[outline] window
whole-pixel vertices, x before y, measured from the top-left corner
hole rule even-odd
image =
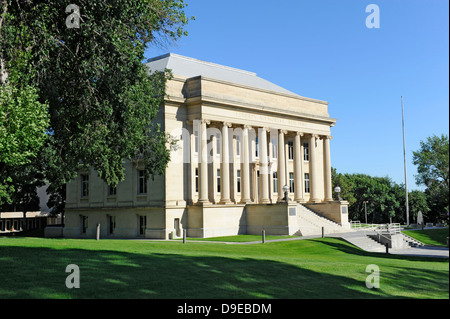
[[[293,141],[288,141],[288,158],[289,160],[293,160],[294,156],[294,152]]]
[[[194,153],[198,153],[199,145],[199,134],[198,130],[195,130],[194,133]]]
[[[241,171],[239,170],[237,170],[237,192],[240,193],[241,191]]]
[[[198,193],[199,179],[199,172],[198,168],[195,168],[195,193]]]
[[[217,192],[218,192],[222,191],[220,189],[220,182],[221,184],[220,177],[221,179],[220,173],[220,169],[217,169]]]
[[[147,192],[147,179],[145,175],[145,171],[143,170],[138,170],[138,194],[146,194]]]
[[[273,193],[278,193],[278,182],[277,173],[275,170],[273,173]]]
[[[139,235],[145,235],[145,231],[147,223],[147,219],[146,216],[139,216]]]
[[[81,177],[81,197],[88,197],[89,195],[89,175],[87,174],[82,174]]]
[[[304,161],[309,161],[309,144],[307,143],[303,143],[304,153]]]
[[[241,143],[240,142],[240,136],[238,135],[236,135],[236,156],[240,156]]]
[[[277,158],[277,152],[278,154],[277,145],[277,141],[276,139],[272,139],[272,158],[275,159]]]
[[[115,216],[113,216],[109,215],[108,218],[108,233],[110,234],[114,234],[114,232],[116,225],[115,220]]]
[[[110,185],[108,185],[108,196],[115,196],[117,193],[117,187],[114,187]]]
[[[304,175],[305,185],[305,193],[310,193],[310,182],[309,173],[305,173]]]
[[[255,139],[255,157],[258,158],[259,156],[259,139],[257,136]]]
[[[81,233],[84,234],[86,233],[88,226],[88,216],[81,215],[80,217],[81,229]]]
[[[216,154],[219,155],[221,151],[221,135],[222,134],[218,133],[216,135]]]
[[[294,173],[290,172],[289,175],[289,189],[290,193],[294,193]]]

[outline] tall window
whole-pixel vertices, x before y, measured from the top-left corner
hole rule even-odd
[[[81,215],[80,217],[81,229],[81,233],[84,234],[86,233],[88,226],[88,216]]]
[[[89,175],[87,174],[82,174],[81,177],[81,197],[88,197],[89,195]]]
[[[241,191],[241,171],[239,170],[237,170],[237,192],[240,193]]]
[[[194,133],[194,153],[198,153],[199,145],[199,134],[198,130],[195,130]]]
[[[278,182],[277,173],[275,170],[273,173],[273,193],[278,193]]]
[[[259,156],[259,139],[257,136],[255,139],[255,157],[258,158]]]
[[[146,194],[147,192],[147,181],[144,170],[138,170],[138,194]]]
[[[115,216],[113,216],[109,215],[108,218],[108,233],[110,234],[114,234],[115,226],[116,228]]]
[[[277,145],[277,139],[272,139],[272,158],[276,159],[277,157],[278,150]]]
[[[217,155],[221,153],[221,135],[222,134],[218,133],[216,135],[216,153]]]
[[[288,158],[289,160],[293,160],[294,156],[294,154],[293,141],[288,141]]]
[[[240,135],[236,135],[236,155],[239,156],[240,156],[241,145],[240,140]]]
[[[108,185],[108,196],[115,196],[117,193],[117,187],[114,187],[110,185]]]
[[[139,216],[139,235],[145,235],[145,231],[147,223],[147,219],[146,216]]]
[[[309,173],[305,173],[304,175],[305,185],[305,193],[310,193],[310,180]]]
[[[218,192],[222,191],[220,189],[220,182],[221,184],[220,177],[221,179],[220,173],[220,169],[217,169],[217,192]]]
[[[304,155],[304,161],[309,161],[309,144],[307,143],[303,143]]]
[[[294,193],[294,173],[290,172],[289,175],[289,187],[290,193]]]
[[[195,168],[195,192],[198,193],[199,185],[199,169],[197,168]]]

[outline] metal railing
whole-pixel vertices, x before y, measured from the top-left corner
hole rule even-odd
[[[378,237],[378,242],[382,243],[381,242],[381,238],[383,238],[390,243],[392,247],[392,241],[391,236],[396,234],[400,234],[402,230],[402,226],[398,223],[386,224],[361,224],[360,221],[351,221],[351,228],[355,230],[362,231],[374,231]]]

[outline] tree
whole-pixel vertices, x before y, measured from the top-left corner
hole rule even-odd
[[[34,158],[33,161],[18,167],[9,167],[8,177],[10,175],[10,184],[14,187],[14,192],[10,194],[11,199],[11,203],[5,203],[0,206],[0,211],[21,211],[23,214],[23,229],[27,230],[26,214],[30,211],[36,211],[40,210],[40,200],[37,194],[37,188],[45,185],[41,168],[42,166],[38,158]]]
[[[426,193],[423,192],[419,190],[414,190],[408,193],[408,200],[409,202],[411,215],[413,219],[411,220],[417,221],[417,216],[419,211],[421,211],[425,220],[430,217],[428,214],[430,210],[429,205],[428,207],[427,197]]]
[[[418,174],[415,177],[418,185],[423,185],[427,187],[426,192],[428,200],[428,204],[431,209],[430,216],[434,221],[442,221],[447,219],[447,213],[449,209],[449,141],[447,135],[442,134],[440,137],[435,135],[428,137],[426,141],[420,141],[420,150],[413,152],[413,162],[417,167]]]
[[[131,1],[121,0],[77,1],[77,8],[70,6],[71,12],[65,14],[67,3],[59,0],[24,1],[12,0],[1,0],[2,23],[0,30],[2,73],[6,72],[10,78],[19,75],[21,82],[37,89],[39,103],[47,103],[49,116],[48,135],[42,150],[46,178],[53,184],[52,189],[60,189],[64,183],[75,177],[80,168],[92,166],[109,185],[115,185],[124,178],[123,159],[139,158],[144,162],[147,174],[162,175],[169,160],[168,138],[154,120],[165,95],[165,85],[170,76],[170,72],[155,72],[150,74],[142,62],[145,49],[151,44],[175,41],[187,34],[183,28],[189,21],[184,12],[186,4],[181,0],[151,0]]]
[[[22,166],[29,164],[36,157],[46,138],[45,132],[49,122],[49,119],[47,110],[48,106],[38,101],[37,90],[31,86],[26,86],[22,87],[14,83],[9,83],[0,87],[0,205],[4,202],[11,202],[11,195],[14,191],[14,184],[12,178],[14,174],[14,170],[22,171]]]
[[[400,203],[395,191],[397,186],[389,177],[374,177],[364,174],[344,174],[338,173],[333,168],[332,175],[333,189],[336,185],[341,187],[341,195],[344,199],[349,201],[349,219],[354,220],[365,221],[365,211],[367,207],[367,219],[369,223],[389,223],[392,217],[393,221],[399,217]]]

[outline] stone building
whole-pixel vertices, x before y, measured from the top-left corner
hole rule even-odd
[[[64,237],[94,237],[99,224],[102,236],[106,238],[165,238],[181,236],[184,228],[190,237],[205,237],[242,234],[260,234],[263,228],[267,234],[288,235],[318,233],[324,226],[328,232],[337,232],[348,228],[347,202],[332,199],[330,140],[330,129],[337,121],[329,116],[327,102],[300,96],[259,77],[254,73],[170,53],[148,60],[150,70],[171,69],[175,77],[167,83],[167,97],[156,118],[163,129],[178,141],[177,146],[171,150],[171,159],[164,176],[158,176],[153,180],[146,178],[139,161],[128,160],[124,163],[126,178],[115,189],[106,185],[93,170],[80,173],[76,179],[67,184]],[[284,186],[288,194],[286,202]]]

